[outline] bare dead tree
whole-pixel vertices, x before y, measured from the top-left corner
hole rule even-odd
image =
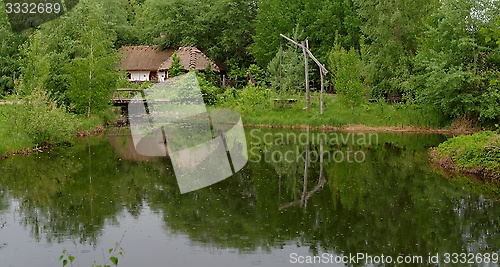
[[[318,65],[320,72],[321,81],[320,102],[320,114],[324,114],[324,102],[323,98],[324,90],[324,76],[328,74],[328,72],[322,63],[318,61],[309,49],[307,38],[305,42],[299,43],[282,34],[280,34],[281,37],[291,42],[298,47],[302,48],[304,56],[305,72],[306,94],[306,109],[309,110],[310,108],[310,94],[308,74],[309,73],[308,68],[308,56]],[[281,40],[280,42],[280,52],[281,50]],[[280,61],[280,71],[281,69],[281,59]],[[281,70],[280,72],[280,80],[281,78]]]

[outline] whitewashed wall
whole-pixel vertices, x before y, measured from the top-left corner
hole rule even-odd
[[[149,77],[150,73],[149,71],[130,71],[128,72],[132,75],[131,76],[129,80],[130,81],[149,81]]]
[[[165,72],[158,72],[158,81],[161,82],[165,81],[166,76]]]

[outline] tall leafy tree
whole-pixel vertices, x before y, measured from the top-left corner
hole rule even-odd
[[[373,97],[377,97],[392,93],[405,93],[408,95],[412,95],[412,87],[408,80],[414,71],[413,60],[416,53],[418,45],[418,39],[421,35],[424,29],[425,22],[428,17],[435,9],[438,1],[434,0],[424,0],[420,1],[406,0],[354,0],[359,6],[359,13],[362,18],[362,23],[361,30],[366,39],[366,45],[363,55],[363,59],[366,65],[365,70],[366,81],[370,84]]]
[[[86,13],[86,17],[78,27],[79,38],[75,40],[76,56],[70,60],[66,66],[69,81],[68,96],[71,102],[71,109],[78,113],[85,113],[90,116],[92,110],[101,110],[106,108],[111,98],[112,93],[115,88],[118,75],[116,68],[118,58],[116,53],[113,48],[114,36],[107,34],[105,29],[104,10],[99,4],[91,3],[84,3],[80,11]]]
[[[111,92],[115,88],[118,77],[116,66],[118,58],[114,44],[116,40],[116,32],[113,27],[112,19],[102,4],[91,0],[83,0],[74,9],[58,19],[53,20],[41,26],[30,38],[29,42],[23,45],[23,56],[21,62],[23,86],[26,91],[36,88],[41,88],[49,92],[63,104],[70,107],[73,112],[90,115],[90,111],[97,111],[105,108],[111,99]]]
[[[341,47],[339,43],[336,43],[333,48],[329,56],[329,60],[328,61],[330,70],[332,73],[333,79],[332,81],[335,89],[338,95],[353,108],[364,101],[365,93],[364,86],[361,80],[362,68],[362,63],[360,57],[359,52],[353,48],[347,51]]]
[[[3,8],[0,8],[0,79],[0,96],[11,92],[14,88],[14,82],[20,73],[20,65],[18,59],[20,55],[18,49],[20,45],[26,38],[27,33],[14,33],[8,21],[8,17]],[[0,6],[4,5],[3,1],[0,0]]]
[[[116,36],[114,42],[116,48],[122,47],[120,46],[139,44],[139,37],[138,28],[134,27],[135,17],[135,10],[139,4],[135,1],[123,0],[106,0],[104,5],[101,6],[104,10],[104,22],[108,31],[113,31]]]
[[[430,20],[429,27],[425,34],[416,59],[417,72],[416,79],[418,87],[417,93],[421,102],[434,104],[446,117],[453,118],[464,116],[470,120],[488,120],[500,118],[500,86],[492,81],[497,80],[500,75],[500,49],[494,42],[486,43],[485,35],[478,29],[492,27],[494,22],[494,16],[500,12],[499,3],[485,0],[464,0],[462,1],[449,1],[443,2],[438,11]]]
[[[164,48],[192,45],[196,46],[213,58],[225,61],[233,59],[243,64],[250,62],[247,48],[251,42],[251,36],[253,32],[253,21],[256,11],[255,3],[251,0],[221,0],[217,1],[203,0],[146,0],[142,6],[136,26],[141,30],[141,42],[147,44],[158,44]]]
[[[278,51],[280,42],[280,34],[290,35],[297,24],[297,17],[300,12],[300,1],[281,1],[263,0],[258,2],[258,11],[255,24],[255,34],[253,38],[252,53],[260,66],[266,66],[275,56]]]
[[[255,33],[251,50],[256,62],[261,66],[265,66],[272,60],[279,48],[280,40],[280,34],[291,36],[297,24],[304,32],[303,39],[307,38],[312,51],[320,61],[325,62],[333,44],[336,31],[340,36],[340,42],[345,47],[359,47],[359,43],[360,31],[359,32],[360,19],[357,13],[357,8],[352,0],[289,0],[285,1],[279,0],[261,0],[257,2],[259,7],[255,22]]]
[[[21,50],[24,60],[21,68],[22,70],[22,77],[21,75],[23,94],[29,94],[34,89],[45,90],[47,89],[46,85],[50,75],[51,62],[50,59],[50,52],[47,45],[44,41],[44,35],[39,29],[32,34],[27,42],[23,46]]]

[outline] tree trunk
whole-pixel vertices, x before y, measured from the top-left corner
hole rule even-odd
[[[309,86],[308,67],[308,56],[306,50],[307,48],[308,47],[304,45],[304,42],[302,42],[302,47],[304,56],[305,72],[305,80],[306,98],[306,109],[309,110],[310,110],[310,93]],[[306,39],[306,44],[308,43]]]
[[[320,114],[323,114],[324,112],[324,102],[323,98],[324,88],[324,75],[322,70],[320,69],[321,86],[320,97]]]
[[[279,69],[280,73],[280,95],[282,92],[282,42],[280,37],[280,71]]]

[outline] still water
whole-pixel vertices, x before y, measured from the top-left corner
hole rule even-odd
[[[147,158],[134,152],[132,141],[126,129],[117,129],[105,136],[89,138],[70,147],[59,148],[25,157],[14,157],[0,161],[0,266],[63,266],[59,258],[64,250],[76,257],[73,266],[88,266],[105,263],[109,257],[108,250],[118,242],[126,253],[117,256],[120,266],[363,266],[367,261],[340,263],[335,261],[349,255],[360,255],[374,257],[371,265],[395,266],[396,256],[422,256],[422,263],[398,264],[402,266],[437,266],[429,261],[429,256],[439,255],[440,265],[460,266],[461,264],[445,264],[445,253],[497,253],[500,249],[499,227],[500,203],[482,193],[480,186],[450,180],[432,171],[427,154],[428,149],[446,140],[442,135],[386,134],[308,133],[307,138],[299,132],[246,129],[249,161],[242,170],[225,180],[206,188],[181,195],[169,158]],[[490,263],[462,265],[498,266],[490,254]],[[392,257],[393,263],[381,263],[382,257]],[[300,264],[316,255],[316,263]]]

